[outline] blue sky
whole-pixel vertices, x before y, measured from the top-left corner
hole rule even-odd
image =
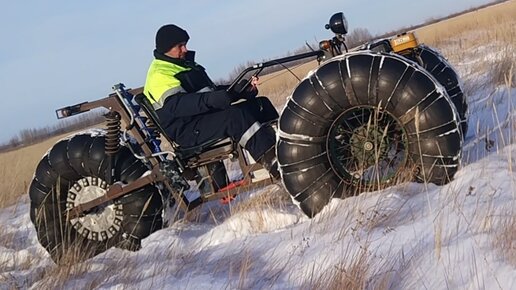
[[[130,87],[143,86],[148,65],[152,59],[155,31],[163,24],[174,23],[186,29],[191,37],[188,48],[197,51],[197,61],[203,65],[213,79],[225,77],[236,66],[247,61],[258,62],[265,58],[278,57],[309,42],[331,37],[324,25],[333,13],[343,11],[348,20],[350,29],[362,27],[374,34],[385,32],[396,28],[420,23],[432,17],[438,17],[490,2],[489,0],[388,0],[339,0],[301,1],[297,0],[223,1],[159,1],[155,0],[143,1],[12,1],[2,0],[2,16],[0,20],[0,84],[2,92],[0,121],[4,126],[0,133],[0,143],[7,141],[21,129],[38,128],[57,123],[54,112],[56,108],[81,102],[94,100],[108,95],[113,84],[121,82]]]

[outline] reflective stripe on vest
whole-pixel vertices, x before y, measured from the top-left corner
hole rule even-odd
[[[154,59],[151,64],[148,71],[146,81],[144,88],[144,94],[150,102],[155,110],[162,108],[165,102],[168,97],[181,92],[186,92],[181,86],[181,82],[175,77],[178,73],[190,70],[190,68],[186,68],[175,64],[157,59]]]

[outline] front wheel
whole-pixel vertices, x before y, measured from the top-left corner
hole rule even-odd
[[[299,204],[304,213],[311,217],[320,212],[332,197],[345,197],[367,190],[373,190],[392,185],[400,180],[414,180],[439,184],[447,183],[458,169],[462,143],[461,120],[456,108],[444,89],[428,72],[418,65],[398,55],[360,51],[338,57],[326,63],[298,85],[280,116],[277,155],[285,188]]]
[[[132,250],[139,249],[141,240],[162,227],[162,199],[156,187],[149,185],[95,208],[85,215],[71,220],[66,217],[66,210],[105,194],[111,185],[107,183],[108,159],[104,149],[105,137],[97,134],[80,134],[59,142],[44,156],[38,165],[29,190],[31,205],[30,218],[35,227],[39,241],[56,263],[62,263],[64,256],[78,261],[92,257],[114,246]],[[114,171],[114,182],[130,183],[144,174],[148,169],[141,161],[135,158],[127,147],[122,146],[112,160]]]

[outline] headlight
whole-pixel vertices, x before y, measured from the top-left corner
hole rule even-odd
[[[342,12],[338,12],[331,17],[329,21],[329,24],[326,24],[324,28],[329,29],[336,34],[344,35],[347,34],[348,30],[348,25],[347,21]]]

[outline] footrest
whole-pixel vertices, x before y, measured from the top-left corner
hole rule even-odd
[[[245,179],[243,179],[241,180],[232,182],[225,187],[221,188],[218,192],[220,193],[221,192],[228,191],[235,188],[239,187],[246,184],[247,183]],[[221,204],[228,204],[233,200],[235,199],[236,195],[237,194],[231,194],[229,195],[224,197],[220,199]]]

